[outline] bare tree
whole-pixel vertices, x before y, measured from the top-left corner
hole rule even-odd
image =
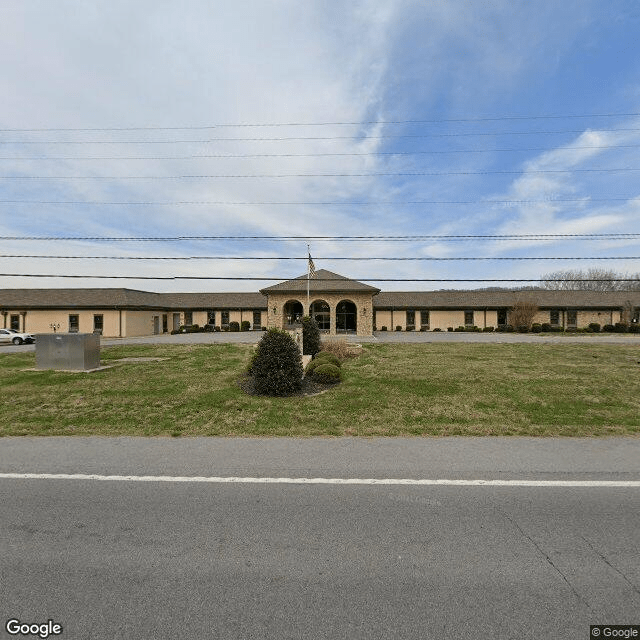
[[[515,327],[526,326],[530,328],[534,318],[538,311],[538,306],[533,302],[530,301],[518,300],[511,309],[509,317],[511,325]]]
[[[600,291],[619,291],[640,290],[640,273],[632,274],[620,273],[610,269],[598,268],[590,268],[585,271],[580,269],[576,270],[560,270],[543,275],[541,279],[541,286],[548,290],[577,290]]]

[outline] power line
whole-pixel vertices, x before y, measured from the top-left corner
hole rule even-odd
[[[452,171],[438,172],[385,172],[351,173],[311,174],[237,174],[225,175],[221,174],[199,175],[136,176],[12,176],[0,175],[0,180],[139,180],[177,180],[200,179],[271,179],[290,178],[381,177],[459,176],[482,175],[495,175],[548,174],[612,172],[638,172],[640,168],[624,167],[610,168],[556,169],[534,170],[527,169],[517,170]]]
[[[157,206],[199,205],[234,206],[265,206],[269,205],[286,206],[301,206],[305,205],[324,206],[369,206],[392,205],[462,205],[495,204],[521,205],[528,204],[578,202],[590,203],[595,202],[609,202],[626,201],[639,198],[637,194],[621,197],[595,198],[588,197],[570,198],[551,198],[524,200],[486,200],[482,199],[468,200],[422,200],[386,201],[382,200],[374,201],[62,201],[40,200],[0,200],[0,204],[35,204],[58,205],[70,205]]]
[[[299,261],[307,261],[309,256],[295,257],[273,256],[269,257],[261,256],[135,256],[75,255],[39,255],[17,254],[0,254],[0,258],[57,259],[119,260],[170,261],[210,260],[239,261],[278,261],[282,260]],[[336,261],[531,261],[564,260],[568,261],[583,260],[640,260],[640,256],[576,257],[471,257],[424,257],[420,256],[404,257],[316,257],[315,260]]]
[[[385,120],[317,122],[282,122],[260,123],[219,123],[199,126],[195,125],[164,127],[159,126],[125,127],[68,128],[8,128],[0,129],[0,132],[41,132],[64,131],[128,131],[149,130],[153,131],[162,130],[204,130],[227,127],[232,128],[302,126],[333,126],[344,125],[353,126],[403,124],[424,124],[447,123],[503,121],[524,120],[561,119],[628,117],[638,117],[640,113],[595,113],[593,114],[556,114],[534,115],[506,115],[468,118]]]
[[[43,145],[64,144],[74,145],[85,144],[204,144],[228,141],[261,142],[300,141],[331,140],[355,140],[404,139],[493,136],[512,135],[545,135],[568,134],[585,134],[585,129],[565,129],[563,130],[537,131],[512,131],[478,132],[431,133],[411,134],[382,134],[378,135],[311,136],[259,137],[221,137],[204,139],[160,140],[101,140],[91,141],[83,140],[79,141],[41,140],[0,140],[0,145],[39,144]],[[603,133],[638,132],[639,128],[615,128],[613,129],[597,129]]]
[[[105,160],[109,161],[130,160],[140,161],[145,160],[172,160],[213,159],[273,158],[326,157],[396,156],[430,155],[441,154],[463,154],[518,152],[547,151],[555,150],[555,147],[529,147],[525,148],[430,150],[400,151],[370,152],[283,153],[241,154],[195,154],[183,156],[36,156],[8,156],[0,157],[0,160],[15,161],[66,161],[85,160],[94,161]],[[562,151],[580,150],[615,149],[638,148],[640,145],[632,144],[628,145],[607,145],[563,147]]]
[[[91,279],[116,279],[139,280],[214,280],[237,281],[283,281],[290,280],[290,277],[280,277],[262,276],[256,277],[220,276],[133,276],[99,275],[41,274],[0,273],[0,277],[54,278]],[[517,279],[468,278],[464,279],[423,278],[360,278],[369,282],[534,282],[539,283],[542,278],[530,279],[523,278]],[[571,279],[571,282],[637,282],[636,278],[607,278],[605,279]],[[344,278],[314,278],[315,282],[344,282]],[[555,280],[544,278],[545,282],[565,282],[564,278]]]
[[[458,239],[531,240],[574,239],[619,239],[623,240],[640,238],[640,233],[565,234],[511,234],[457,235],[453,234],[431,235],[382,235],[374,236],[370,235],[354,236],[305,236],[301,235],[281,236],[155,236],[124,236],[120,237],[90,236],[0,236],[0,241],[102,241],[117,242],[121,241],[144,242],[152,242],[238,240],[284,241],[413,241]]]

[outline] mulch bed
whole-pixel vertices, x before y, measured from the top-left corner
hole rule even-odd
[[[305,376],[302,381],[302,386],[298,391],[278,397],[304,397],[318,395],[338,385],[334,383],[319,383]],[[240,387],[248,395],[258,396],[262,395],[255,390],[254,379],[252,376],[246,376],[237,381]]]

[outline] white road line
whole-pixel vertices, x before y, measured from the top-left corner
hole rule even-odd
[[[499,480],[477,479],[444,479],[370,478],[312,478],[264,477],[217,477],[163,476],[109,475],[85,474],[10,473],[0,473],[0,479],[78,480],[138,482],[197,483],[262,484],[298,484],[321,485],[396,485],[417,486],[493,486],[516,487],[605,487],[640,488],[640,480]]]

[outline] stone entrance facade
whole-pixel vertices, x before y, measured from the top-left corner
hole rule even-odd
[[[267,326],[285,329],[295,326],[303,316],[309,315],[316,318],[321,330],[331,335],[347,333],[363,336],[373,336],[373,298],[381,290],[325,270],[318,270],[307,283],[307,275],[260,290],[267,298]],[[307,299],[307,284],[309,289],[309,296]]]

